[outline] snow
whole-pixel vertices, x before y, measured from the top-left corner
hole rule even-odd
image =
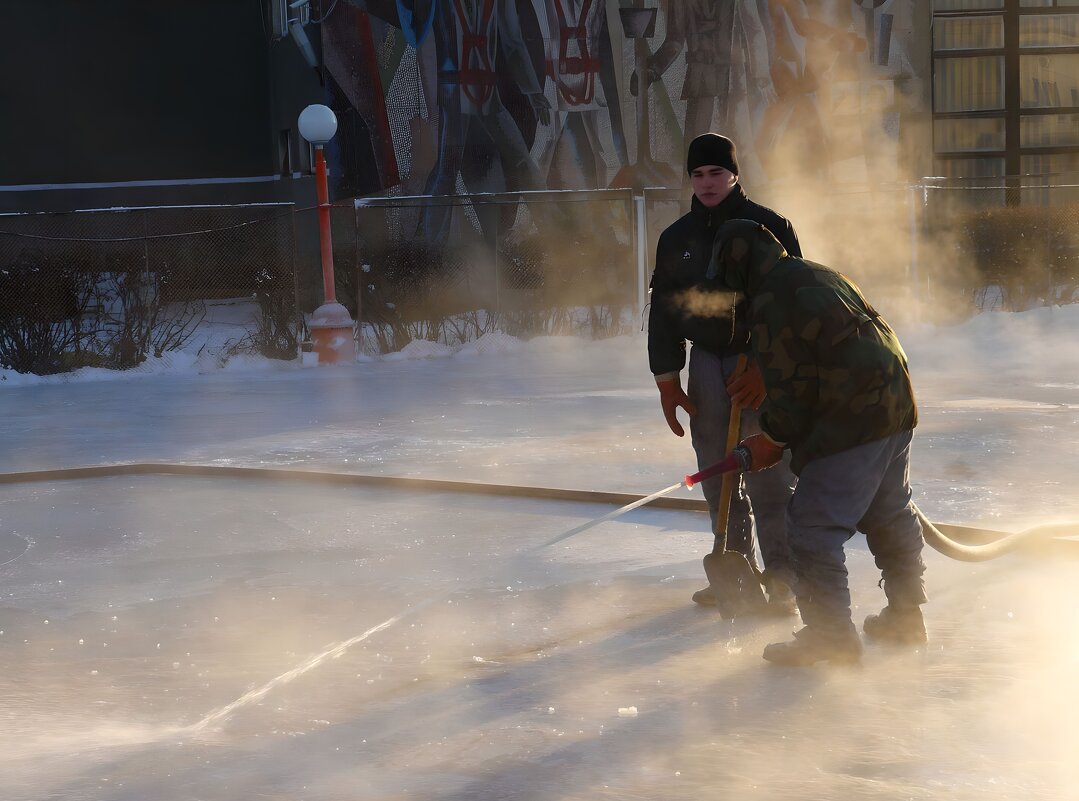
[[[544,548],[540,546],[613,510],[602,504],[236,478],[150,475],[0,485],[0,796],[8,801],[156,799],[693,799],[720,794],[742,799],[1061,799],[1078,794],[1079,545],[1067,541],[981,564],[959,564],[927,550],[930,646],[914,653],[869,646],[861,669],[781,669],[759,659],[764,644],[788,637],[793,621],[726,621],[688,601],[703,581],[700,559],[710,543],[704,514],[641,507]],[[290,468],[650,494],[695,468],[690,445],[665,429],[640,334],[600,341],[555,336],[526,341],[490,333],[460,348],[416,341],[400,353],[337,367],[174,353],[126,374],[91,369],[45,378],[0,372],[0,457],[7,472],[134,462]],[[1079,518],[1079,343],[1079,307],[986,313],[950,328],[910,323],[900,328],[921,406],[911,471],[916,501],[934,521],[1010,530]],[[847,548],[857,621],[883,604],[872,559],[858,537]]]

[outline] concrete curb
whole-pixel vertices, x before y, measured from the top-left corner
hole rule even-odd
[[[329,485],[369,487],[430,492],[464,493],[546,500],[605,504],[621,507],[638,501],[647,496],[636,494],[518,485],[510,485],[297,469],[161,463],[119,463],[61,469],[0,473],[0,485],[39,482],[51,482],[125,476],[165,475],[205,477],[215,476],[246,479],[299,482]],[[937,523],[936,528],[957,542],[970,545],[986,544],[1010,535],[1006,532],[972,527]],[[649,507],[703,513],[708,511],[704,499],[659,497],[648,503]],[[1056,543],[1079,547],[1079,541],[1058,537],[1049,537]],[[1079,523],[1073,532],[1079,536]],[[1068,527],[1057,526],[1063,532]]]

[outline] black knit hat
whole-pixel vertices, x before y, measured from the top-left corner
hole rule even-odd
[[[687,156],[687,172],[691,172],[696,168],[707,165],[713,165],[725,168],[735,175],[738,175],[738,168],[736,150],[734,142],[723,136],[713,133],[706,133],[698,136],[692,140],[689,146]]]

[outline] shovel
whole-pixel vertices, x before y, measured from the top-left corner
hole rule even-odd
[[[719,503],[714,531],[715,544],[712,552],[704,557],[703,566],[716,601],[717,608],[724,619],[732,619],[741,615],[761,613],[767,609],[767,601],[762,588],[759,575],[744,554],[726,549],[727,533],[730,505],[735,481],[740,479],[740,473],[735,471],[723,472]],[[732,401],[726,446],[726,452],[731,455],[738,443],[740,430],[741,406]],[[741,356],[737,364],[735,376],[746,370],[746,356]]]

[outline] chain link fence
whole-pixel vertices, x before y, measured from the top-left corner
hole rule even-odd
[[[307,336],[303,317],[322,302],[316,241],[298,245],[297,228],[314,229],[315,211],[285,203],[236,206],[166,207],[0,216],[0,368],[46,375],[86,366],[137,369],[150,359],[209,358],[222,362],[241,352],[295,360]],[[598,338],[641,330],[658,234],[688,209],[689,191],[650,189],[641,194],[620,190],[371,198],[332,206],[337,299],[352,313],[362,353],[395,353],[416,339],[455,346],[497,331],[524,339],[545,335],[575,334]],[[957,320],[983,309],[1021,310],[1041,305],[1079,302],[1079,186],[1036,179],[982,182],[933,179],[920,184],[868,191],[800,193],[780,190],[754,197],[795,222],[806,257],[850,274],[885,315],[895,320],[918,308],[920,319]],[[1029,205],[1008,205],[1017,196]]]
[[[907,186],[886,185],[871,188],[847,189],[837,187],[826,190],[798,191],[791,188],[779,188],[757,199],[774,208],[790,220],[797,230],[804,258],[838,270],[853,279],[886,317],[896,322],[914,315],[925,296],[924,276],[948,267],[937,264],[932,254],[921,251],[920,208],[917,204],[918,195]]]
[[[1079,184],[1063,176],[1025,176],[1006,179],[929,179],[916,189],[919,203],[917,240],[923,261],[935,258],[938,269],[923,276],[928,290],[956,297],[961,302],[968,301],[978,310],[1023,311],[1034,307],[1079,303]]]
[[[281,359],[296,358],[301,327],[296,301],[292,204],[263,204],[246,206],[166,207],[0,216],[0,368],[46,375],[86,366],[120,369],[138,368],[149,358],[166,358],[180,350],[226,358],[233,353],[250,352]]]
[[[530,192],[432,197],[371,198],[357,201],[354,209],[337,211],[334,220],[335,241],[334,252],[338,297],[358,322],[361,350],[372,354],[398,350],[414,339],[435,340],[453,346],[496,331],[522,338],[571,333],[600,338],[628,332],[635,323],[640,288],[636,214],[633,195],[626,189],[564,192]]]

